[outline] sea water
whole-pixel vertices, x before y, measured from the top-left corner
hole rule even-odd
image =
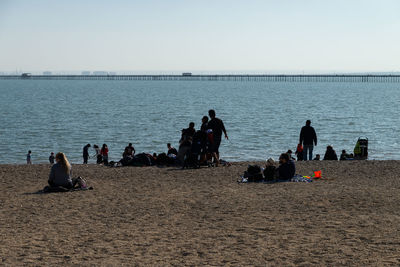
[[[327,145],[332,145],[338,154],[344,149],[351,154],[358,137],[369,138],[369,159],[400,159],[399,142],[400,119],[399,115],[400,85],[395,83],[310,83],[210,81],[143,81],[49,80],[0,80],[0,126],[0,163],[25,163],[27,150],[32,150],[32,163],[46,163],[50,152],[64,152],[73,163],[82,163],[82,149],[85,144],[108,144],[110,160],[119,160],[126,145],[131,141],[137,152],[158,153],[165,152],[167,142],[177,147],[182,129],[187,127],[192,120],[199,130],[202,118],[211,109],[215,109],[218,117],[223,120],[230,140],[223,140],[220,148],[221,158],[231,161],[263,160],[269,157],[277,158],[279,154],[290,149],[295,151],[301,128],[309,118],[318,135],[318,145],[313,152],[323,155]],[[90,154],[95,154],[92,148]]]

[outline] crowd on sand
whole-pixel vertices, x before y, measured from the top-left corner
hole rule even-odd
[[[92,156],[96,159],[96,164],[103,164],[111,167],[128,166],[143,166],[160,165],[179,166],[183,168],[198,168],[202,166],[212,167],[221,165],[229,165],[229,163],[220,159],[219,149],[222,139],[222,133],[226,139],[229,139],[222,119],[217,118],[214,110],[208,110],[208,116],[203,117],[200,129],[196,130],[194,122],[190,122],[188,128],[182,129],[178,149],[174,148],[169,142],[167,145],[167,152],[157,154],[141,153],[137,154],[133,144],[129,143],[125,148],[119,161],[109,161],[108,156],[109,151],[106,143],[100,147],[94,143],[93,147],[96,153]],[[291,179],[295,174],[295,161],[320,160],[320,156],[318,153],[313,159],[313,149],[317,144],[317,135],[315,130],[311,125],[311,121],[307,120],[306,125],[301,128],[299,140],[295,153],[297,159],[293,157],[291,149],[279,156],[279,167],[275,168],[273,160],[268,160],[265,169],[266,172],[274,170],[274,175],[283,180]],[[55,155],[52,151],[49,157],[49,162],[53,165],[50,173],[48,182],[50,187],[57,187],[61,186],[70,189],[79,186],[86,186],[85,181],[79,177],[75,179],[71,178],[71,166],[65,154],[60,152]],[[328,145],[323,160],[338,160],[338,156],[332,146]],[[89,152],[92,144],[88,144],[83,147],[83,163],[87,164],[90,157]],[[354,154],[348,154],[343,149],[339,160],[349,160],[354,159]],[[32,165],[31,155],[32,151],[28,151],[27,158],[27,163]]]

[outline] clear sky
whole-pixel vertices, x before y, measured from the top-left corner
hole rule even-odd
[[[67,0],[0,0],[0,71],[11,71],[17,68],[26,71],[65,71],[96,70],[119,71],[180,71],[205,72],[209,71],[254,72],[323,72],[400,71],[400,0],[394,0],[236,0],[147,0],[137,1]]]

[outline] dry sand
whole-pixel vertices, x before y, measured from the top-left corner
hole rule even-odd
[[[400,265],[400,161],[350,161],[346,162],[297,162],[297,172],[308,176],[314,170],[322,170],[325,180],[310,183],[236,184],[237,177],[247,168],[247,163],[235,163],[232,167],[203,168],[199,170],[178,170],[173,168],[137,167],[111,168],[93,165],[73,165],[74,175],[86,177],[95,190],[62,193],[32,194],[46,185],[49,165],[0,165],[0,265],[18,266],[23,265],[45,265],[186,266],[272,266],[348,265],[355,266]]]

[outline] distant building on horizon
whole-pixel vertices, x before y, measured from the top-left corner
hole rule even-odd
[[[45,71],[44,70],[43,75],[52,75],[52,72],[50,71]]]
[[[95,71],[94,70],[93,75],[108,75],[108,72],[104,71]]]
[[[108,72],[108,75],[116,75],[116,72]]]
[[[81,75],[89,75],[92,73],[89,71],[83,71],[82,70]]]

